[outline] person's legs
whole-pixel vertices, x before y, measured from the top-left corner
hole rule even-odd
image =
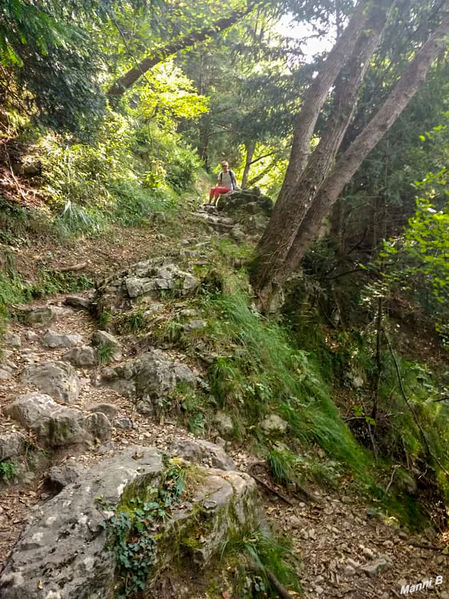
[[[230,188],[224,187],[218,187],[218,186],[212,189],[211,188],[210,197],[210,203],[215,206],[218,199],[221,194],[228,193],[230,190]]]
[[[209,203],[212,203],[212,199],[213,200],[216,189],[216,187],[210,189],[209,198]]]

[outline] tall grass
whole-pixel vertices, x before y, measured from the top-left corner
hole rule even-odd
[[[291,435],[298,442],[309,446],[315,442],[334,458],[349,465],[359,475],[365,478],[370,462],[368,454],[357,443],[342,419],[329,394],[329,390],[320,373],[309,360],[306,352],[294,349],[288,340],[286,331],[278,324],[264,318],[251,308],[249,299],[243,291],[237,290],[227,295],[217,294],[205,300],[205,309],[208,313],[211,326],[211,336],[218,352],[226,355],[216,360],[210,371],[210,380],[213,394],[223,406],[239,410],[251,425],[257,427],[261,419],[268,414],[276,413],[288,422]]]

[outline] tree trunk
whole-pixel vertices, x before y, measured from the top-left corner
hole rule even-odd
[[[354,112],[359,90],[371,58],[379,43],[393,0],[384,0],[370,10],[370,29],[362,33],[356,44],[350,61],[340,74],[337,80],[332,111],[325,130],[317,147],[310,157],[302,175],[293,188],[282,188],[287,197],[281,192],[278,202],[284,202],[284,207],[289,205],[289,210],[282,223],[282,233],[280,236],[277,220],[272,218],[259,244],[257,251],[257,261],[253,275],[253,283],[259,290],[273,281],[282,269],[291,246],[294,242],[297,230],[310,207],[316,193],[330,171],[343,138]]]
[[[245,143],[246,155],[246,159],[243,173],[242,177],[242,181],[241,185],[244,190],[247,186],[248,179],[254,153],[256,147],[256,143],[252,141]]]
[[[312,243],[321,224],[345,186],[351,179],[363,161],[400,115],[424,81],[431,66],[438,54],[447,44],[447,37],[449,33],[449,22],[448,3],[445,3],[444,13],[441,24],[430,36],[409,64],[401,78],[383,105],[338,161],[333,170],[323,183],[297,232],[296,237],[287,257],[280,274],[280,280],[285,280],[298,266],[305,253]]]
[[[306,93],[303,102],[302,107],[296,122],[289,164],[284,181],[281,196],[286,193],[288,188],[294,187],[306,166],[309,154],[311,140],[319,114],[341,69],[353,52],[357,41],[366,26],[369,16],[370,0],[359,0],[349,24],[338,39]]]
[[[236,10],[228,17],[221,18],[204,28],[185,35],[166,44],[154,49],[150,55],[146,57],[135,67],[131,69],[112,84],[112,85],[106,94],[111,97],[121,97],[125,91],[134,85],[141,76],[154,66],[180,51],[188,48],[204,41],[231,27],[246,15],[251,12],[254,7],[254,2],[249,2],[245,8]]]

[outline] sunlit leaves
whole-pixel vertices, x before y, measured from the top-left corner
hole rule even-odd
[[[173,128],[180,119],[195,120],[208,110],[208,98],[198,93],[190,79],[177,67],[170,62],[159,65],[148,73],[144,85],[141,90],[138,111],[145,117],[156,121],[168,128]]]

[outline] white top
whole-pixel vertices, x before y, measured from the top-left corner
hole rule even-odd
[[[226,188],[232,189],[233,186],[230,171],[224,172],[222,171],[220,175],[221,179],[220,184],[224,187],[228,187]]]

